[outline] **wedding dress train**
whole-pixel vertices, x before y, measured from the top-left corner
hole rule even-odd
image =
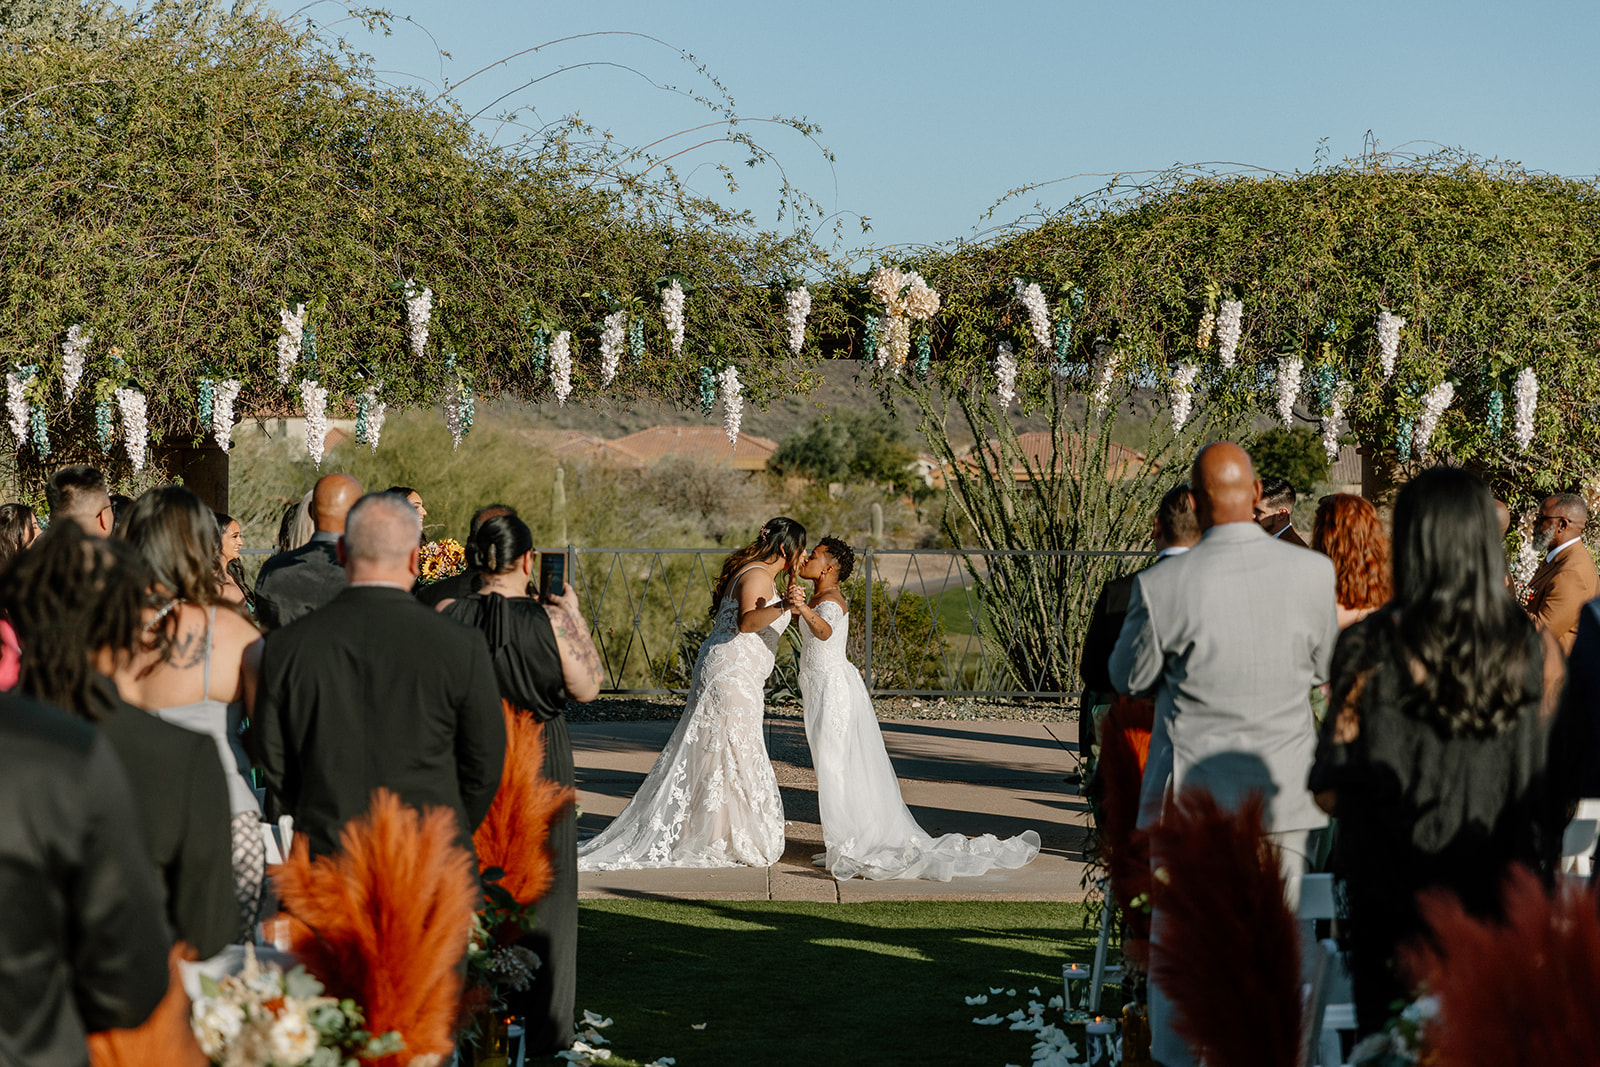
[[[786,612],[760,632],[740,633],[736,577],[718,610],[712,633],[702,645],[694,667],[685,712],[643,784],[621,814],[598,835],[579,847],[579,871],[674,867],[772,866],[784,850],[784,815],[776,779],[763,738],[764,685],[774,665],[777,643],[792,616]]]
[[[817,777],[817,792],[826,851],[816,859],[841,881],[857,875],[869,879],[948,879],[980,875],[994,868],[1019,868],[1033,861],[1040,849],[1040,837],[1033,829],[1003,841],[988,833],[975,839],[952,833],[935,838],[924,832],[904,803],[863,678],[845,654],[848,614],[833,601],[823,601],[815,610],[833,629],[826,642],[805,631],[799,670],[806,732]]]

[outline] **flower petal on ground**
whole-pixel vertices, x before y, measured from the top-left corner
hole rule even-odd
[[[988,1003],[988,995],[980,994],[975,996],[969,996],[964,998],[966,1004],[970,1006],[982,1005]]]

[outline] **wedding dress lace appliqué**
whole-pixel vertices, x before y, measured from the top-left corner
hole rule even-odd
[[[859,876],[869,879],[948,879],[980,875],[994,868],[1014,869],[1032,862],[1040,850],[1040,837],[1033,829],[1003,841],[990,834],[971,839],[955,833],[933,838],[922,829],[902,799],[898,779],[887,754],[871,700],[862,677],[845,655],[849,616],[836,602],[824,601],[815,609],[833,628],[826,642],[804,631],[799,671],[806,732],[817,777],[817,792],[826,851],[817,858],[839,881]]]
[[[778,787],[763,737],[764,685],[773,667],[778,640],[792,617],[786,612],[760,632],[740,633],[737,603],[732,588],[719,607],[712,633],[701,647],[693,671],[685,712],[643,784],[621,814],[598,835],[579,847],[579,871],[675,867],[772,866],[784,850],[784,816]]]

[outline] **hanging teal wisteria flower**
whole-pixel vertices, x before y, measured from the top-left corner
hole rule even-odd
[[[96,442],[100,452],[107,455],[114,445],[113,406],[111,400],[97,400],[94,407],[96,427]]]
[[[49,458],[52,453],[52,448],[45,416],[42,406],[35,403],[30,410],[30,426],[32,442],[35,449],[42,458]]]
[[[711,367],[702,365],[699,369],[699,402],[702,415],[708,418],[715,411],[717,382],[716,375]]]
[[[631,356],[637,363],[642,363],[645,352],[645,337],[643,319],[638,314],[629,317],[628,332],[628,342]]]
[[[1070,349],[1072,336],[1072,321],[1070,317],[1063,315],[1056,322],[1054,328],[1054,353],[1057,364],[1064,365],[1069,362]]]
[[[1505,398],[1502,390],[1496,389],[1489,393],[1486,425],[1492,437],[1499,438],[1503,432],[1505,411]]]
[[[931,341],[927,331],[923,330],[916,335],[915,342],[915,354],[914,370],[918,380],[926,380],[931,367]]]
[[[215,398],[214,381],[210,376],[204,376],[199,380],[198,389],[198,419],[203,426],[210,423],[212,419]]]
[[[301,377],[314,377],[317,358],[316,329],[308,323],[304,326],[301,353],[301,359],[306,365]]]
[[[531,360],[533,365],[532,369],[535,375],[540,375],[544,373],[549,353],[550,332],[543,325],[534,331],[533,346]]]
[[[1325,412],[1330,408],[1337,379],[1332,367],[1321,364],[1310,367],[1310,380],[1315,408],[1318,412]]]
[[[1408,462],[1412,459],[1415,430],[1415,420],[1409,416],[1400,418],[1397,436],[1397,452],[1401,462]]]
[[[874,361],[881,342],[882,332],[882,320],[877,315],[867,317],[863,345],[863,363],[870,363]]]

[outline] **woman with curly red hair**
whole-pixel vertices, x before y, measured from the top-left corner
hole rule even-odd
[[[1364,618],[1391,598],[1392,592],[1390,541],[1373,505],[1361,496],[1341,493],[1322,497],[1315,515],[1311,548],[1330,557],[1335,566],[1338,625],[1341,631]]]

